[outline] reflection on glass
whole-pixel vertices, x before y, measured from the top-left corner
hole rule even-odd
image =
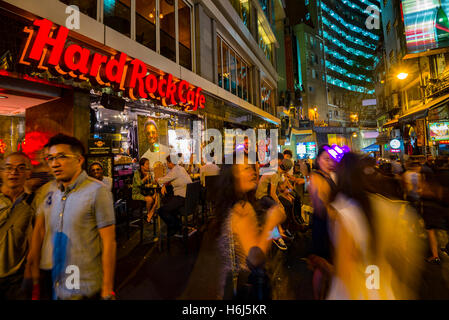
[[[155,51],[156,49],[156,0],[136,0],[136,41]]]
[[[178,16],[179,38],[179,60],[180,65],[190,70],[192,69],[191,43],[191,7],[186,4],[184,0],[179,0],[178,7]]]
[[[160,22],[160,53],[164,56],[175,62],[176,62],[176,42],[175,19],[175,11],[174,0],[160,0],[160,12],[159,16]]]
[[[235,54],[234,52],[230,50],[230,64],[231,82],[231,91],[233,94],[237,94],[237,81],[236,76],[237,78],[236,59]]]
[[[230,87],[230,73],[228,65],[229,59],[229,49],[227,45],[223,42],[222,41],[223,55],[223,84],[224,84],[223,88],[229,91]]]
[[[63,3],[67,5],[75,5],[79,7],[80,12],[85,14],[92,18],[96,19],[97,17],[97,0],[59,0]]]
[[[130,0],[104,0],[104,24],[129,37],[130,35],[130,17],[131,13],[130,6]]]
[[[223,87],[223,71],[222,64],[223,66],[222,57],[222,51],[221,53],[222,48],[221,44],[221,40],[218,36],[217,38],[217,56],[218,70],[217,68],[218,74],[218,85],[221,87]]]
[[[251,13],[250,6],[250,0],[230,0],[231,3],[239,15],[245,25],[249,30],[250,27],[250,11]]]

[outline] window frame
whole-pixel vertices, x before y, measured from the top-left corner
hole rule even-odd
[[[176,61],[172,61],[184,68],[186,67],[180,65],[179,52],[179,19],[178,15],[179,1],[184,1],[185,4],[190,7],[190,15],[191,23],[190,27],[191,43],[191,71],[196,73],[196,62],[195,57],[196,53],[195,48],[196,48],[195,37],[195,21],[194,4],[192,0],[174,0],[175,12],[175,40],[176,44],[175,48],[176,52]],[[136,0],[130,0],[131,7],[130,8],[131,13],[130,26],[130,39],[140,44],[136,39]],[[160,51],[160,20],[159,16],[160,12],[160,2],[164,0],[156,0],[156,53],[163,56]],[[104,24],[104,0],[97,0],[97,21]],[[145,47],[149,50],[153,50],[147,47]]]
[[[217,65],[218,63],[218,49],[221,53],[222,77],[222,86],[219,85],[219,77],[217,73],[217,84],[221,88],[229,92],[239,98],[250,103],[250,73],[249,71],[250,65],[239,53],[234,47],[230,45],[228,41],[223,37],[221,33],[217,31],[216,35],[217,41],[217,49],[216,53],[217,59]],[[244,99],[243,90],[244,87],[242,85],[242,97],[239,97],[238,92],[238,87],[240,83],[239,79],[238,64],[238,60],[240,60],[241,65],[246,67],[246,79],[247,99]],[[223,43],[228,47],[228,52],[226,64],[227,66],[227,70],[230,74],[229,79],[229,89],[226,89],[224,83],[224,75],[223,68],[224,64]],[[234,94],[232,90],[231,62],[231,53],[233,53],[236,60],[236,93]],[[220,39],[220,48],[218,48],[218,39]],[[217,66],[217,71],[218,73],[218,64]]]

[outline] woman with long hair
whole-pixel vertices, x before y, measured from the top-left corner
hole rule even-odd
[[[147,213],[147,222],[150,222],[156,208],[156,193],[152,194],[152,195],[145,189],[145,185],[151,183],[150,162],[147,158],[142,157],[139,162],[139,169],[134,172],[132,190],[132,199],[135,200],[145,201],[146,205]]]
[[[253,266],[260,266],[272,242],[270,235],[273,229],[285,219],[285,212],[277,205],[270,208],[260,222],[255,210],[255,201],[254,193],[257,186],[257,179],[254,165],[245,164],[229,165],[223,165],[219,179],[221,188],[217,204],[221,230],[220,246],[224,261],[224,268],[222,276],[223,299],[229,299],[238,298],[244,283],[250,272],[247,262]]]

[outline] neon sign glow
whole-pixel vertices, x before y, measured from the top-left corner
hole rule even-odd
[[[39,70],[47,70],[57,76],[69,77],[81,80],[89,80],[101,86],[111,86],[117,91],[124,91],[127,96],[134,100],[139,98],[148,99],[160,99],[163,106],[174,105],[184,106],[190,111],[194,111],[200,108],[204,108],[205,98],[200,87],[195,88],[188,82],[184,80],[176,80],[171,73],[161,76],[153,74],[141,60],[128,57],[124,52],[111,57],[92,51],[77,44],[71,44],[66,46],[69,33],[68,29],[62,26],[54,27],[53,23],[45,18],[33,21],[33,27],[25,27],[24,32],[29,34],[19,62],[26,65],[36,64]]]

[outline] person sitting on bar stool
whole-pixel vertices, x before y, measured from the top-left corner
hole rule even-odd
[[[184,206],[187,188],[187,184],[192,183],[192,181],[189,175],[184,168],[172,162],[170,156],[166,157],[167,166],[170,171],[164,177],[157,179],[157,182],[164,185],[161,192],[164,197],[162,200],[162,205],[159,209],[158,212],[160,216],[167,225],[167,235],[171,236],[181,231],[181,221],[178,215],[180,209]],[[173,195],[167,194],[165,185],[169,183],[173,186]]]
[[[205,182],[205,177],[208,176],[218,176],[220,173],[220,169],[215,163],[214,155],[214,151],[213,150],[210,154],[210,158],[206,159],[206,164],[199,169],[201,183],[203,187],[206,187]]]
[[[151,183],[150,162],[147,158],[142,157],[139,162],[139,170],[134,171],[132,190],[132,199],[135,200],[146,201],[147,217],[147,222],[150,222],[156,208],[155,194],[151,194],[150,190],[145,187],[147,185]]]

